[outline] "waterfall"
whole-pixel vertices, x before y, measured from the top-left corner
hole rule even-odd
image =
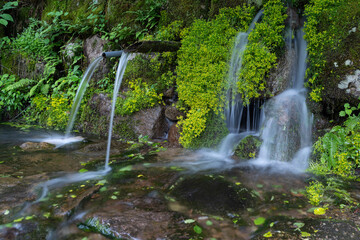
[[[255,101],[250,105],[244,107],[239,94],[237,94],[237,86],[238,76],[242,66],[243,55],[248,43],[248,35],[255,27],[255,23],[259,21],[263,13],[261,9],[254,18],[247,31],[248,32],[240,32],[237,36],[233,48],[229,65],[227,80],[227,89],[225,115],[227,127],[231,133],[223,139],[218,151],[222,155],[227,156],[231,155],[236,145],[246,136],[254,133],[258,128],[259,124],[260,110],[259,105],[260,105],[259,101]]]
[[[229,67],[227,81],[227,91],[226,102],[228,105],[225,110],[226,123],[230,133],[239,133],[241,128],[244,107],[241,100],[241,96],[237,92],[237,87],[238,75],[242,66],[243,55],[247,45],[248,41],[248,36],[251,31],[255,28],[255,24],[261,17],[264,11],[260,10],[254,18],[247,31],[248,32],[241,32],[237,35],[232,52]],[[247,125],[246,130],[250,131],[249,125]],[[249,111],[247,107],[245,111]],[[247,113],[248,118],[251,117]]]
[[[292,87],[275,97],[269,100],[265,105],[265,117],[263,129],[261,135],[263,142],[261,146],[258,160],[264,163],[270,163],[274,161],[288,162],[298,170],[302,171],[306,169],[308,164],[307,161],[311,151],[311,133],[312,119],[307,109],[304,85],[305,72],[306,68],[306,43],[303,37],[304,34],[302,29],[295,32],[295,37],[293,46],[295,51],[295,62],[292,69],[291,78]]]
[[[66,129],[65,138],[68,138],[73,127],[80,104],[89,82],[93,74],[100,62],[102,58],[102,56],[100,56],[95,59],[89,66],[85,72],[78,88],[76,93],[72,107],[69,118],[67,127]]]
[[[116,75],[113,93],[110,121],[109,127],[108,140],[106,156],[105,169],[108,169],[110,153],[111,141],[113,124],[113,120],[115,112],[115,108],[117,96],[120,88],[123,76],[127,65],[129,53],[122,53],[119,63]]]

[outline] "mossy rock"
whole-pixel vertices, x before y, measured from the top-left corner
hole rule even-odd
[[[207,120],[206,128],[205,128],[204,132],[201,133],[199,137],[195,138],[192,142],[190,148],[194,149],[205,148],[212,148],[218,146],[223,138],[229,133],[229,130],[227,129],[226,124],[221,114],[217,114],[213,112],[211,112],[209,117]]]
[[[101,12],[105,10],[105,6],[106,2],[105,0],[97,0],[98,4],[94,5],[93,11],[90,9],[94,1],[90,0],[86,0],[80,1],[81,0],[71,1],[58,1],[48,0],[42,13],[42,20],[49,20],[50,18],[47,13],[58,11],[68,12],[68,14],[65,18],[70,21],[74,24],[76,23],[80,23],[86,19],[91,13],[96,14]]]
[[[183,202],[190,207],[212,214],[223,214],[229,211],[236,211],[250,207],[254,205],[256,201],[256,197],[251,194],[251,190],[234,184],[221,177],[206,176],[196,176],[188,177],[176,183],[170,194],[174,196],[179,200]]]
[[[260,147],[262,143],[258,136],[249,135],[242,139],[237,147],[236,147],[234,155],[240,158],[241,159],[247,159],[256,157],[259,153]]]

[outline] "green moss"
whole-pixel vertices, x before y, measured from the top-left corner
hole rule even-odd
[[[211,148],[217,146],[221,141],[229,132],[227,128],[224,120],[219,113],[219,115],[218,115],[214,113],[210,113],[210,116],[207,122],[207,124],[204,132],[197,138],[195,138],[190,146],[190,148],[191,148],[195,149],[207,147],[205,148]]]
[[[259,152],[261,144],[260,138],[250,135],[241,140],[241,141],[235,150],[235,151],[234,155],[240,158],[241,159],[245,159],[254,158]]]
[[[136,140],[137,138],[137,136],[132,127],[130,122],[129,122],[128,119],[120,121],[116,123],[113,129],[113,130],[115,134],[120,136],[122,140],[123,139],[128,141],[131,140]]]

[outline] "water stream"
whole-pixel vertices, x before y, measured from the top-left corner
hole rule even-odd
[[[116,75],[113,93],[112,103],[111,110],[110,122],[109,126],[108,141],[106,157],[105,165],[105,169],[109,169],[109,163],[110,151],[112,134],[113,122],[113,117],[114,119],[116,101],[117,97],[122,81],[123,76],[127,65],[129,53],[123,53],[121,56],[118,67]]]
[[[311,136],[312,118],[307,109],[304,84],[306,65],[306,43],[303,37],[304,36],[303,29],[295,31],[294,47],[295,53],[295,62],[292,69],[291,76],[291,87],[282,93],[268,101],[265,106],[265,120],[261,135],[263,142],[260,149],[259,157],[256,161],[257,164],[262,165],[272,164],[276,162],[288,162],[289,168],[295,169],[303,172],[308,166],[308,161],[311,151]]]
[[[72,107],[69,118],[67,127],[66,129],[65,138],[69,137],[75,121],[76,120],[76,116],[78,111],[83,97],[89,82],[90,81],[93,74],[103,57],[101,56],[95,59],[89,66],[85,72],[78,88],[76,93]]]

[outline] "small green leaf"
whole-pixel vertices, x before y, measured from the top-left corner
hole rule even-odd
[[[119,172],[130,171],[132,170],[132,166],[130,165],[127,166],[120,169],[119,168]]]
[[[108,182],[104,179],[105,180],[101,180],[95,185],[99,185],[102,186],[106,183]]]
[[[20,222],[24,220],[24,217],[23,217],[16,219],[12,222],[16,222],[14,223]]]
[[[309,237],[312,235],[310,233],[306,232],[301,232],[301,237]]]
[[[269,226],[272,227],[273,227],[275,223],[273,222],[271,222]]]
[[[261,188],[263,188],[263,185],[261,184],[257,184],[256,187]]]
[[[88,171],[89,170],[82,168],[84,169],[80,169],[79,172],[80,173],[84,173]]]
[[[196,221],[193,219],[187,219],[183,221],[185,222],[183,223],[188,224],[193,223]]]
[[[258,226],[258,225],[262,225],[265,221],[266,219],[263,217],[259,217],[254,220],[254,224]]]
[[[208,226],[209,226],[213,225],[212,221],[208,220],[206,222],[207,227]]]
[[[193,229],[197,234],[201,234],[202,232],[202,228],[197,225],[195,225]]]
[[[49,218],[51,214],[49,213],[51,212],[47,212],[42,215],[46,218]]]
[[[263,236],[269,238],[267,237],[272,237],[272,235],[271,231],[268,232],[263,235]]]
[[[63,194],[60,194],[56,195],[56,198],[62,198],[63,196]]]
[[[118,197],[114,195],[113,194],[110,198],[114,200],[118,199],[116,198]]]
[[[25,220],[29,220],[33,219],[34,216],[27,216],[26,215]]]
[[[7,215],[11,212],[9,210],[5,210],[4,213],[4,215]]]
[[[103,192],[107,190],[107,187],[102,187],[98,190],[101,192]]]
[[[299,222],[295,222],[294,225],[295,226],[298,228],[302,228],[305,224],[306,223]]]

